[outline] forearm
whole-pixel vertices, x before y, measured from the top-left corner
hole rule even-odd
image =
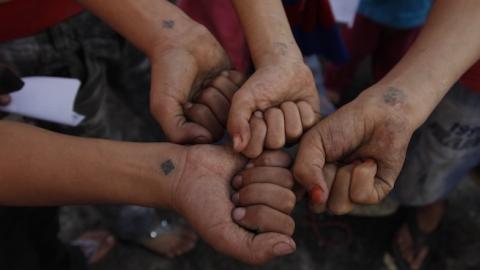
[[[302,55],[295,41],[287,18],[281,0],[232,0],[239,16],[245,32],[254,64],[257,68],[265,64],[271,63],[275,59],[302,59]]]
[[[174,43],[178,36],[184,35],[190,31],[192,27],[198,26],[198,24],[192,20],[177,7],[165,0],[126,0],[116,1],[94,0],[77,0],[84,6],[112,26],[112,27],[145,53],[152,57],[158,47],[167,47],[174,46]]]
[[[476,0],[460,0],[456,1],[444,0],[436,0],[428,21],[418,38],[406,55],[385,78],[381,80],[373,90],[380,93],[379,98],[384,100],[389,91],[396,89],[400,91],[405,99],[405,104],[408,104],[406,112],[412,118],[415,128],[423,123],[451,87],[465,71],[480,58],[480,34],[478,30],[480,26],[480,6]]]
[[[80,138],[62,135],[26,125],[0,120],[0,204],[7,205],[27,205],[31,206],[42,205],[112,203],[127,203],[156,207],[169,206],[171,181],[175,181],[179,174],[178,168],[183,167],[183,155],[182,148],[171,144],[145,144],[117,142],[102,140]],[[161,165],[169,160],[171,164]],[[172,169],[172,164],[178,170]],[[163,167],[168,167],[166,172]]]

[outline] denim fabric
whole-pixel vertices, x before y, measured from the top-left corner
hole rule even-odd
[[[466,175],[469,171],[480,162],[480,94],[466,88],[459,84],[456,84],[437,107],[427,120],[415,133],[411,141],[404,166],[395,186],[394,194],[401,204],[416,206],[428,204],[445,197]]]

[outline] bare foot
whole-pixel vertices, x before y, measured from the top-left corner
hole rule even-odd
[[[157,230],[152,231],[150,237],[152,238],[141,242],[144,247],[157,254],[171,258],[184,254],[194,248],[198,238],[196,234],[186,225],[182,224],[176,224],[167,229],[161,228]]]
[[[429,205],[417,208],[415,220],[419,231],[417,234],[411,232],[408,224],[404,223],[400,228],[396,235],[394,240],[398,246],[401,256],[410,267],[411,269],[416,270],[421,269],[430,251],[429,244],[431,245],[431,239],[427,239],[437,230],[439,226],[444,214],[445,203],[442,200]],[[414,239],[414,236],[418,238],[422,237],[425,239]]]
[[[92,231],[88,231],[84,233],[79,237],[71,243],[71,244],[80,248],[86,257],[89,264],[93,264],[98,262],[102,260],[110,251],[114,246],[116,242],[114,236],[107,231],[101,230],[96,230]]]
[[[403,258],[408,264],[412,270],[420,269],[425,259],[429,252],[429,246],[424,246],[420,247],[420,249],[416,251],[415,249],[413,240],[409,230],[407,224],[403,224],[400,229],[397,233],[395,240],[398,245]]]

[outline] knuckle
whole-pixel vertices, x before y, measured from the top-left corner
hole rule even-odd
[[[290,236],[292,236],[294,234],[295,228],[295,223],[293,219],[289,216],[286,221],[285,223],[286,225],[286,233]]]
[[[342,203],[335,203],[331,204],[328,204],[328,207],[329,211],[335,215],[343,215],[349,212],[349,209],[347,205]]]
[[[296,202],[296,198],[295,194],[291,191],[290,191],[286,194],[284,202],[285,203],[284,208],[284,212],[289,213],[291,213],[295,207]]]

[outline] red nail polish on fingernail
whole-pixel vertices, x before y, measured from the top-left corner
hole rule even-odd
[[[324,193],[322,189],[318,186],[314,186],[310,191],[309,193],[310,195],[310,200],[314,203],[318,204],[323,202],[323,193]]]

